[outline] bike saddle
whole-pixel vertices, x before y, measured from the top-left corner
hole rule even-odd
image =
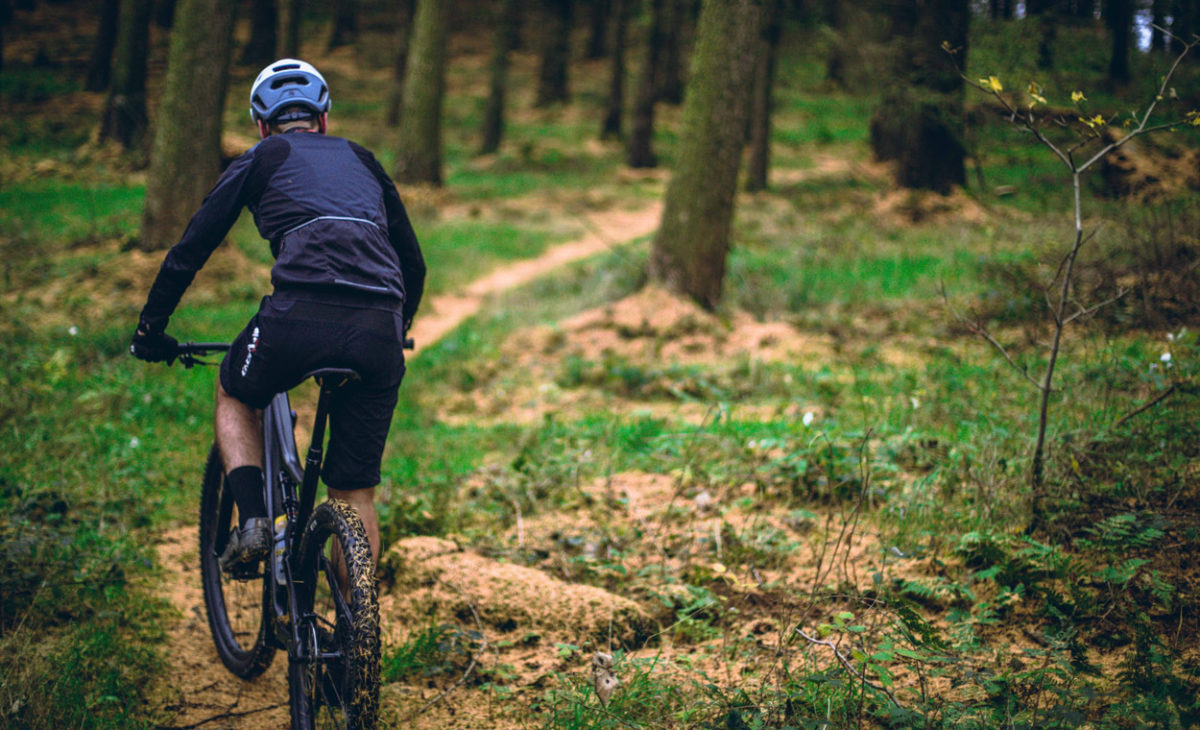
[[[304,377],[304,379],[314,378],[323,387],[329,386],[335,388],[340,387],[350,382],[357,382],[361,380],[361,376],[356,371],[346,368],[321,368],[308,373]]]

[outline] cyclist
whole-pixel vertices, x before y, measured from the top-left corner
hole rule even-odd
[[[152,362],[172,362],[178,342],[164,331],[186,288],[245,208],[251,209],[260,234],[268,241],[275,260],[271,273],[273,292],[233,342],[220,367],[215,410],[216,441],[240,517],[221,561],[223,567],[252,563],[266,556],[271,540],[264,499],[261,411],[275,395],[300,384],[305,374],[322,367],[352,368],[362,377],[336,391],[330,413],[330,438],[322,474],[330,497],[345,500],[359,511],[376,561],[379,553],[379,529],[374,500],[382,453],[405,367],[402,346],[422,296],[426,269],[420,247],[394,184],[369,151],[351,141],[326,134],[331,97],[324,77],[308,62],[285,58],[268,65],[254,81],[250,94],[251,114],[262,140],[229,165],[165,258],[149,293],[130,347],[133,356]]]

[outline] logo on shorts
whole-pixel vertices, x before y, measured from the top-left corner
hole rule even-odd
[[[255,327],[251,334],[250,342],[247,347],[247,355],[239,373],[245,377],[252,361],[253,355],[256,350],[260,334],[259,328]]]

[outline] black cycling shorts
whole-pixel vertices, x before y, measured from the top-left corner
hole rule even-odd
[[[255,409],[265,408],[277,393],[289,390],[302,383],[305,375],[320,368],[349,368],[361,375],[361,381],[345,384],[333,393],[329,413],[329,441],[321,477],[328,486],[341,490],[368,488],[379,484],[381,459],[396,402],[398,389],[405,371],[402,316],[400,311],[278,295],[263,298],[260,309],[232,344],[220,366],[220,383],[227,393]]]

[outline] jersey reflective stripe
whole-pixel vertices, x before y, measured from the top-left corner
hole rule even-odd
[[[294,232],[303,228],[313,223],[324,220],[333,220],[364,223],[370,225],[378,229],[383,230],[375,221],[360,218],[340,216],[320,216],[311,219],[284,232],[283,236],[287,236]]]

